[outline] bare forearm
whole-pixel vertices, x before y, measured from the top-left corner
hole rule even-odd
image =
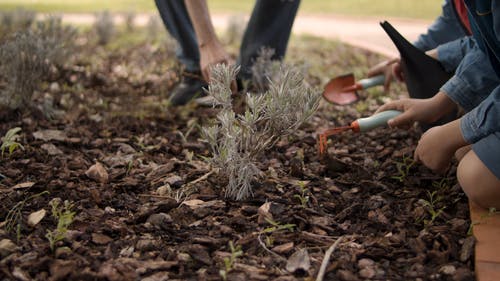
[[[209,12],[208,7],[206,0],[184,0],[194,28],[197,36],[199,46],[202,47],[208,44],[217,39],[213,25],[211,19]]]

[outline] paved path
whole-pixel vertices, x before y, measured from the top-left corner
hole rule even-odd
[[[331,39],[338,39],[349,44],[388,56],[396,56],[397,52],[391,41],[379,25],[380,21],[387,20],[409,40],[412,41],[416,39],[420,33],[424,32],[431,21],[427,20],[392,19],[369,17],[354,17],[334,15],[308,15],[299,13],[294,25],[293,32],[296,34],[309,34]],[[91,24],[94,20],[94,15],[90,14],[65,14],[63,18],[65,22],[76,24]],[[232,15],[228,14],[216,14],[212,17],[215,27],[221,29],[225,28]],[[138,25],[146,25],[150,16],[156,14],[140,14],[136,16],[135,23]],[[123,22],[123,18],[119,15],[114,18],[117,23]]]

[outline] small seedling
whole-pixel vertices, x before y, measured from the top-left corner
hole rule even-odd
[[[396,161],[396,167],[398,171],[398,175],[390,177],[393,179],[395,179],[400,182],[404,182],[406,179],[411,169],[415,163],[415,162],[411,157],[407,156],[403,156],[402,162],[400,162]]]
[[[288,230],[291,232],[293,232],[296,225],[294,224],[282,224],[271,219],[267,218],[265,219],[270,225],[271,223],[271,226],[266,228],[261,232],[264,233],[271,233],[282,230]]]
[[[73,221],[76,213],[71,210],[75,206],[66,199],[62,205],[60,198],[55,198],[49,202],[52,209],[52,216],[58,221],[56,229],[52,231],[47,231],[46,237],[49,241],[50,249],[54,252],[56,244],[64,239],[69,227]]]
[[[428,196],[428,200],[422,199],[421,200],[425,208],[430,215],[432,217],[428,220],[424,220],[424,224],[426,225],[430,225],[431,224],[439,217],[446,207],[446,206],[440,207],[442,208],[437,208],[437,204],[443,200],[442,196],[437,195],[437,191],[435,191],[431,192],[427,191]]]
[[[224,258],[224,269],[222,269],[218,272],[223,280],[227,280],[227,275],[233,268],[237,258],[243,255],[243,252],[240,245],[234,246],[233,242],[231,241],[230,240],[229,245],[231,253],[231,256],[229,257]]]
[[[308,204],[309,200],[309,195],[307,195],[308,191],[308,189],[306,185],[306,182],[302,181],[299,181],[298,184],[301,192],[300,194],[296,194],[295,193],[294,198],[297,198],[300,202],[302,207],[306,208]]]
[[[2,144],[0,148],[1,150],[1,156],[3,157],[6,150],[8,150],[10,156],[16,149],[20,148],[24,151],[24,147],[17,141],[20,139],[20,135],[18,134],[21,130],[22,129],[18,127],[14,127],[16,128],[9,129],[5,135],[5,136],[1,138]]]
[[[47,191],[43,191],[43,192],[36,194],[30,196],[14,205],[11,210],[9,210],[5,219],[6,224],[5,225],[5,230],[10,233],[15,229],[17,241],[19,241],[21,237],[22,217],[22,211],[25,205],[32,200],[39,197],[50,193]]]

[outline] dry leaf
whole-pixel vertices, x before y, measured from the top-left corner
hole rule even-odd
[[[32,213],[28,216],[27,223],[30,227],[34,227],[35,226],[44,218],[46,214],[46,210],[44,209],[42,209],[38,211]]]
[[[35,139],[39,139],[45,141],[55,140],[58,141],[65,141],[67,138],[66,134],[62,131],[58,130],[41,130],[33,133],[33,135]]]
[[[25,183],[21,183],[16,185],[11,188],[15,190],[19,189],[23,189],[32,187],[35,183],[36,182],[23,182]]]

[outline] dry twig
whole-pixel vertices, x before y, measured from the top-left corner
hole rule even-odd
[[[316,279],[316,281],[323,281],[323,280],[328,263],[331,255],[334,251],[343,238],[343,236],[341,236],[333,243],[325,253],[318,275]]]

